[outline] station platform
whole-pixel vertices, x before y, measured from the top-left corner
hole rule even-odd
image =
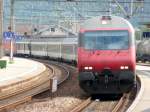
[[[14,58],[14,63],[10,64],[9,61],[9,57],[4,57],[0,60],[7,60],[7,67],[2,69],[0,69],[0,100],[3,99],[7,98],[20,93],[31,89],[43,83],[48,80],[50,76],[49,77],[49,72],[47,70],[46,66],[43,64],[42,63],[27,59],[19,58]]]
[[[138,94],[135,99],[134,101],[127,111],[128,112],[150,112],[150,66],[143,66],[137,65],[136,67],[138,75],[141,81],[141,87]]]

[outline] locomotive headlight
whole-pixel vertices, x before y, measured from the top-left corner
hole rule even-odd
[[[125,69],[129,69],[129,67],[127,66],[125,66]]]
[[[100,18],[101,22],[101,24],[107,24],[112,20],[111,16],[102,16],[102,18]]]
[[[92,70],[93,68],[94,67],[89,67],[89,70]]]
[[[88,70],[90,68],[88,67],[84,67],[85,70]]]
[[[107,21],[103,20],[102,19],[102,24],[107,24]]]
[[[94,68],[92,67],[84,67],[85,70],[92,70]]]
[[[129,67],[127,66],[120,66],[120,69],[123,69],[121,70],[125,69],[129,69]]]
[[[120,66],[120,69],[124,69],[125,67],[124,66]]]

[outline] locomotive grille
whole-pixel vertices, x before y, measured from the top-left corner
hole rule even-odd
[[[113,76],[113,75],[110,69],[105,69],[102,71],[102,75],[107,76]]]

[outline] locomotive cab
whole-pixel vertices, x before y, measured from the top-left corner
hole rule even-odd
[[[90,20],[87,20],[80,31],[79,38],[78,59],[79,79],[79,83],[81,88],[86,92],[92,94],[97,94],[104,93],[102,94],[116,93],[120,93],[129,92],[133,86],[135,81],[135,60],[134,31],[133,29],[127,21],[119,17],[106,17],[102,16],[100,20],[98,17]],[[105,22],[102,20],[106,19],[106,21]]]

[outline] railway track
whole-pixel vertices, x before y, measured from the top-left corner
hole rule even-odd
[[[41,62],[41,63],[44,62],[46,64],[46,66],[52,67],[51,68],[53,68],[53,69],[58,69],[60,68],[63,69],[63,71],[65,71],[66,73],[62,73],[62,74],[59,73],[58,75],[58,71],[54,71],[55,77],[57,77],[58,80],[58,85],[62,84],[64,81],[67,80],[68,77],[69,77],[69,74],[70,74],[69,70],[64,65],[58,62],[54,62],[54,61],[40,60],[40,61],[39,60],[36,60],[37,61]],[[52,63],[53,67],[51,66]],[[56,74],[55,72],[57,72]],[[64,75],[64,74],[66,74]],[[35,59],[34,59],[35,60]]]
[[[0,112],[3,112],[9,110],[11,108],[13,108],[18,105],[32,100],[32,97],[40,93],[49,89],[51,89],[50,86],[50,81],[51,77],[50,77],[47,79],[48,80],[39,85],[32,87],[29,89],[25,91],[25,90],[21,92],[20,90],[20,94],[11,94],[13,95],[5,98],[5,96],[0,102]],[[51,76],[55,76],[59,75],[58,80],[58,84],[60,84],[64,81],[69,77],[69,72],[64,66],[59,64],[60,65],[53,63],[55,62],[51,63],[48,63],[44,62],[44,63],[49,71],[51,71]],[[60,77],[61,76],[63,77]]]
[[[124,101],[127,96],[125,95],[123,95],[120,99],[119,101],[98,101],[92,100],[92,98],[90,97],[88,98],[76,107],[71,110],[70,112],[118,112],[118,111],[122,106]]]
[[[99,101],[91,100],[91,97],[90,97],[83,92],[78,86],[78,81],[74,79],[77,79],[77,72],[76,68],[70,66],[66,64],[62,64],[62,66],[69,71],[70,71],[70,75],[68,75],[68,79],[64,82],[62,83],[60,80],[59,83],[60,83],[58,91],[52,94],[49,94],[49,91],[36,95],[30,103],[27,103],[19,106],[14,109],[13,110],[12,108],[13,112],[26,112],[26,108],[29,110],[27,111],[36,112],[42,112],[40,111],[49,112],[49,111],[56,112],[91,112],[89,111],[99,112],[103,111],[104,112],[124,112],[124,110],[126,110],[132,102],[134,98],[135,94],[135,93],[134,89],[131,93],[127,94],[124,94],[119,100]],[[47,64],[50,63],[54,63],[56,64],[55,68],[58,65],[60,65],[60,63],[51,62],[49,61],[44,62]],[[64,79],[62,76],[61,78],[64,80]]]
[[[135,98],[136,94],[138,94],[138,91],[140,87],[140,80],[137,76],[138,81],[137,85],[137,89],[134,89],[130,92],[122,95],[120,99],[119,97],[119,100],[114,100],[110,101],[112,100],[107,101],[106,99],[106,101],[104,100],[105,101],[101,100],[103,101],[99,100],[97,102],[97,98],[96,100],[92,100],[92,99],[93,98],[89,97],[76,107],[71,110],[70,112],[124,112],[132,103]]]
[[[12,111],[15,112],[26,112],[26,108],[31,112],[42,112],[40,111],[47,112],[70,112],[71,109],[75,107],[84,100],[88,97],[80,88],[78,84],[77,76],[77,70],[76,68],[71,66],[64,63],[62,63],[62,67],[63,65],[69,72],[70,70],[70,75],[69,75],[67,80],[63,81],[65,82],[60,81],[61,84],[58,86],[58,90],[54,93],[52,93],[50,94],[49,90],[37,95],[33,97],[32,101],[29,103],[25,103],[22,105],[17,106],[16,108],[10,109],[10,112]],[[52,63],[54,62],[46,61],[46,63]],[[57,62],[56,64],[58,64]],[[60,66],[60,63],[59,64]]]

